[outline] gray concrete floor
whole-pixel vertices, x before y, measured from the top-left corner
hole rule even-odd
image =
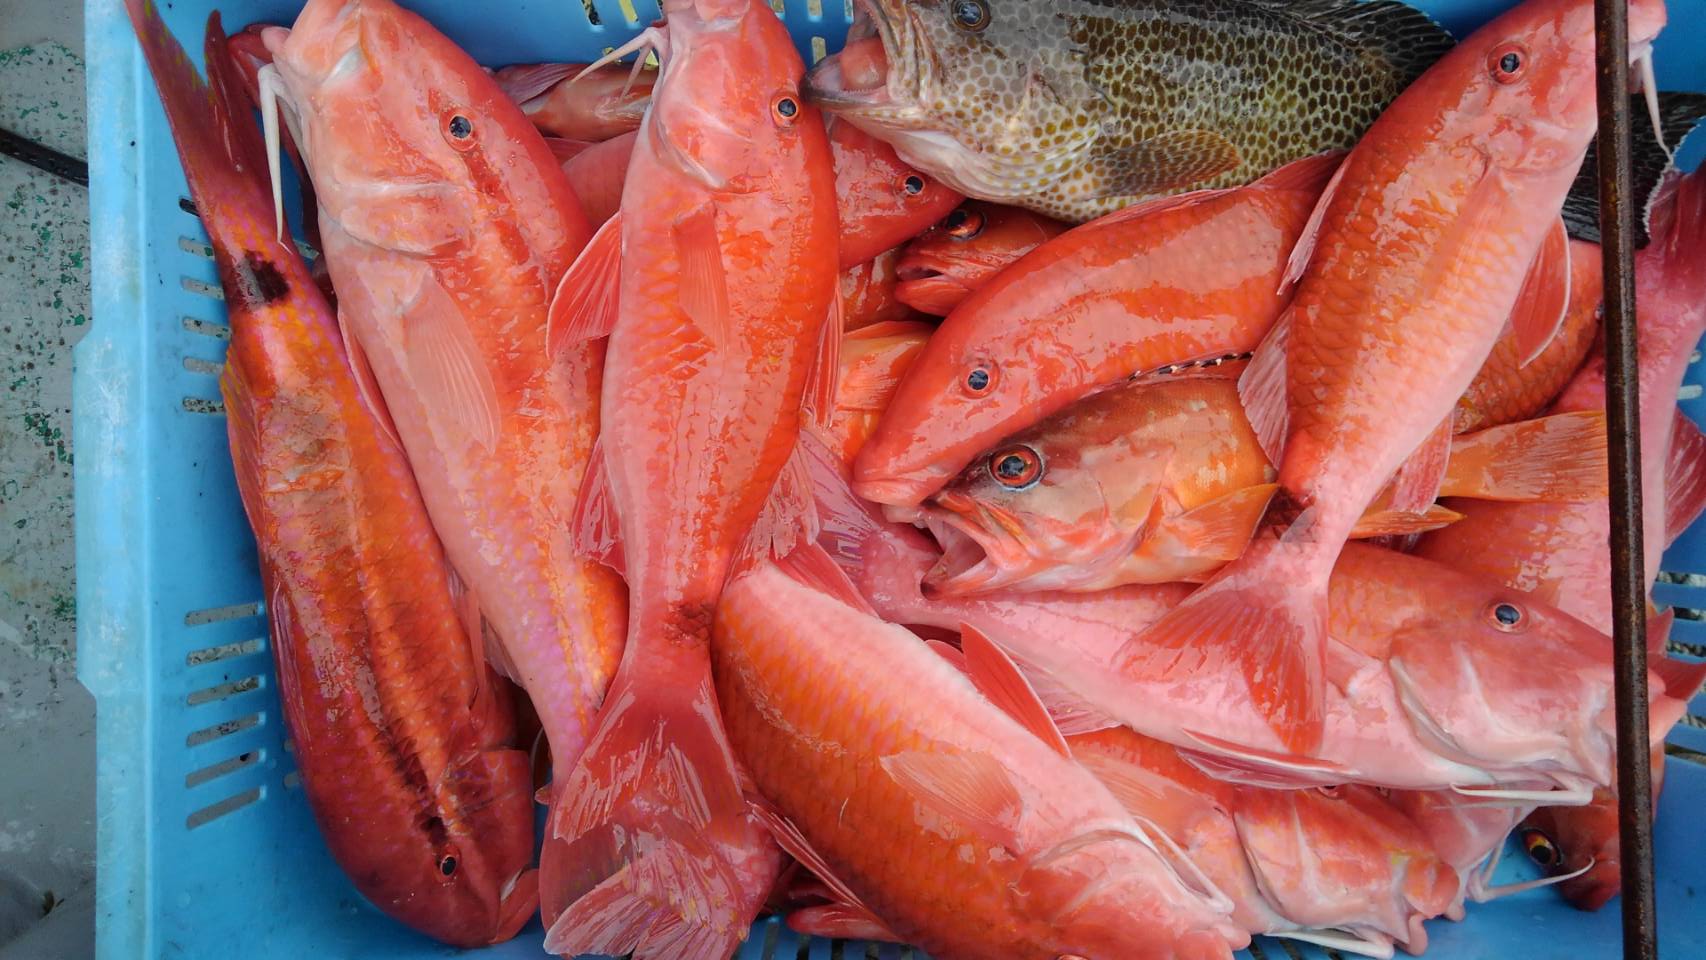
[[[0,157],[0,326],[0,960],[86,957],[92,953],[94,852],[93,825],[93,702],[75,678],[70,396],[71,348],[89,324],[87,192],[7,157]],[[0,126],[75,157],[85,156],[81,4],[73,0],[0,0]]]

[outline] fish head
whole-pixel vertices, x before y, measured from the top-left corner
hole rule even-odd
[[[891,146],[846,120],[831,119],[827,129],[833,157],[841,225],[842,264],[864,262],[914,237],[951,210],[964,197],[901,160]]]
[[[1516,837],[1530,860],[1550,876],[1564,876],[1586,870],[1559,884],[1559,893],[1574,906],[1587,911],[1598,910],[1621,891],[1618,803],[1613,791],[1601,789],[1595,791],[1591,802],[1581,807],[1546,807],[1535,810],[1520,826]]]
[[[1590,0],[1527,0],[1489,23],[1461,42],[1416,83],[1419,88],[1437,89],[1444,102],[1432,102],[1429,107],[1448,124],[1464,123],[1473,138],[1469,148],[1482,152],[1490,166],[1508,175],[1573,176],[1597,124],[1594,5]],[[1629,5],[1629,43],[1633,60],[1650,56],[1651,45],[1666,17],[1662,0],[1638,0]]]
[[[766,4],[752,0],[670,0],[664,4],[666,38],[652,106],[641,128],[642,140],[663,165],[711,192],[732,194],[753,193],[771,181],[778,155],[798,155],[802,149],[822,157],[816,167],[830,171],[829,148],[818,112],[803,99],[799,86],[804,67],[787,31]]]
[[[513,176],[509,171],[555,165],[537,132],[491,78],[458,47],[421,18],[388,0],[310,0],[291,29],[263,35],[274,59],[280,95],[313,175],[320,211],[358,239],[399,252],[425,255],[456,241],[482,196],[501,191],[522,190],[515,200],[543,206],[554,202],[541,178]]]
[[[1062,222],[1019,208],[973,200],[965,203],[911,243],[900,257],[896,295],[902,302],[927,313],[944,316],[1006,266],[1066,229]]]
[[[1012,437],[976,458],[949,485],[926,500],[923,517],[945,550],[924,584],[935,595],[964,595],[1022,584],[1028,589],[1063,589],[1090,582],[1129,555],[1144,534],[1162,493],[1168,451],[1145,446],[1136,450],[1122,438],[1101,435],[1114,425],[1090,410],[1080,414],[1075,408]]]
[[[856,0],[858,17],[845,49],[815,66],[807,78],[807,93],[815,102],[892,143],[902,158],[932,172],[962,193],[993,198],[1019,198],[1053,181],[1102,133],[1095,109],[1099,94],[1087,80],[1070,21],[1050,5],[1016,0]]]

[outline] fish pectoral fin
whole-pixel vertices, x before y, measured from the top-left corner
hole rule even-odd
[[[1400,466],[1391,480],[1390,510],[1423,514],[1438,498],[1441,484],[1445,476],[1452,448],[1454,414],[1448,414],[1427,436]]]
[[[500,428],[496,389],[487,361],[467,327],[461,306],[431,277],[426,278],[404,324],[404,346],[408,375],[419,395],[426,398],[464,433],[465,437],[490,452],[497,447]]]
[[[346,311],[337,310],[339,332],[344,344],[350,367],[360,400],[374,418],[379,431],[401,452],[404,448],[394,422],[371,367],[370,362],[357,337],[350,331]]]
[[[1238,393],[1245,412],[1262,450],[1272,464],[1279,465],[1283,460],[1289,429],[1289,410],[1287,392],[1287,357],[1292,316],[1288,308],[1264,337],[1238,381]]]
[[[1440,494],[1488,500],[1590,502],[1608,497],[1607,437],[1603,410],[1572,412],[1496,426],[1454,438]]]
[[[814,542],[806,542],[775,562],[778,568],[797,582],[814,590],[821,592],[854,609],[874,617],[881,617],[854,585],[843,570],[823,548]]]
[[[1170,131],[1136,143],[1109,150],[1098,150],[1089,157],[1086,165],[1094,174],[1099,188],[1094,199],[1125,196],[1139,196],[1180,190],[1211,179],[1236,168],[1242,162],[1236,146],[1222,134],[1210,130],[1185,129]]]
[[[583,478],[570,528],[571,543],[575,552],[603,564],[625,577],[625,560],[620,534],[620,523],[610,491],[607,469],[602,450],[602,439],[595,440]]]
[[[837,905],[851,912],[875,919],[858,895],[842,879],[791,820],[767,800],[749,795],[748,802],[751,816],[770,833],[780,847],[820,880]]]
[[[1651,615],[1647,619],[1648,668],[1658,672],[1658,665],[1666,659],[1667,647],[1675,619],[1674,607]],[[1670,684],[1666,684],[1665,694],[1671,694]],[[1687,696],[1679,698],[1686,700]]]
[[[1311,261],[1326,215],[1350,165],[1349,162],[1339,162],[1298,237],[1288,259],[1286,272],[1282,278],[1279,289],[1283,292],[1299,280]]]
[[[1193,555],[1228,562],[1234,560],[1244,552],[1267,510],[1268,504],[1279,489],[1279,484],[1254,485],[1233,491],[1162,522],[1166,524],[1179,541],[1191,545]]]
[[[817,351],[809,373],[802,399],[802,411],[819,426],[828,428],[833,420],[839,394],[840,354],[843,341],[844,305],[838,286],[832,297],[830,309],[820,329]]]
[[[547,350],[549,356],[556,356],[562,350],[575,343],[609,336],[613,330],[619,313],[622,217],[619,212],[602,224],[558,283],[549,306],[547,320]]]
[[[1568,236],[1564,221],[1561,217],[1553,224],[1529,268],[1510,315],[1509,322],[1525,366],[1539,356],[1563,326],[1568,310],[1572,281]]]
[[[714,203],[707,203],[682,217],[673,224],[672,237],[680,267],[678,297],[679,308],[711,344],[719,346],[728,342],[730,300],[726,267],[723,261],[716,219],[717,208]]]
[[[1665,476],[1665,516],[1667,545],[1681,535],[1706,508],[1706,436],[1692,420],[1679,411],[1674,417]]]
[[[926,808],[988,841],[1017,849],[1019,822],[1024,812],[1023,799],[1002,762],[988,754],[907,751],[882,757],[878,763],[892,780]]]
[[[1072,755],[1064,737],[1052,719],[1046,707],[1028,680],[1009,656],[978,629],[963,621],[960,626],[961,646],[968,676],[984,696],[1028,731],[1065,758],[1071,759]]]
[[[1464,518],[1462,514],[1437,504],[1431,504],[1421,513],[1388,509],[1378,502],[1362,515],[1349,535],[1351,539],[1370,539],[1389,536],[1406,536],[1438,530]]]
[[[553,88],[560,82],[582,71],[585,65],[570,63],[538,63],[528,65],[508,67],[497,72],[493,78],[509,99],[519,105],[527,112],[526,103]]]
[[[815,542],[819,525],[813,492],[813,482],[805,452],[798,441],[774,483],[769,496],[734,560],[733,573],[737,575],[747,572],[764,560],[788,557],[792,552]]]
[[[839,903],[799,909],[787,915],[786,922],[790,929],[802,935],[830,940],[859,940],[901,943],[905,940],[895,933],[879,918],[864,908]]]

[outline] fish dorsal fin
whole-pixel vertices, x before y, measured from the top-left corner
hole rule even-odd
[[[605,565],[625,577],[625,562],[620,533],[620,523],[609,488],[609,480],[600,438],[594,442],[575,507],[570,532],[575,552]]]
[[[794,910],[787,915],[786,922],[790,929],[805,936],[821,938],[825,940],[856,940],[901,943],[905,940],[892,931],[882,920],[866,909],[842,903],[834,903]]]
[[[558,284],[549,307],[547,322],[547,354],[554,357],[570,344],[610,336],[619,315],[619,299],[622,229],[622,216],[620,211],[599,227]]]
[[[1509,321],[1524,367],[1541,354],[1563,325],[1568,311],[1572,281],[1568,234],[1562,217],[1556,219],[1532,261],[1512,310]]]
[[[842,569],[824,549],[815,543],[807,543],[797,547],[785,556],[775,561],[778,567],[791,578],[805,586],[829,596],[845,605],[874,617],[880,616],[853,584]]]
[[[968,675],[974,684],[988,699],[1032,734],[1063,757],[1071,759],[1072,754],[1063,736],[1052,720],[1047,709],[1027,679],[1012,660],[992,641],[974,626],[963,622],[960,627],[961,645]]]
[[[763,560],[784,557],[816,539],[818,534],[818,517],[814,501],[813,480],[805,454],[798,442],[773,484],[770,494],[735,559],[734,573],[746,572]]]
[[[1706,681],[1706,661],[1691,661],[1665,656],[1654,661],[1649,667],[1665,684],[1665,696],[1685,704],[1692,700]]]
[[[1019,823],[1024,814],[1023,798],[1003,763],[996,758],[983,753],[943,752],[916,750],[887,755],[881,758],[880,765],[893,781],[926,808],[990,842],[1016,848]]]
[[[724,263],[718,231],[715,204],[707,203],[676,221],[672,231],[679,268],[678,302],[680,308],[689,320],[714,347],[728,343],[730,302],[726,267]]]
[[[1706,508],[1706,436],[1685,413],[1678,411],[1674,416],[1665,476],[1665,516],[1667,545],[1681,535]]]
[[[1236,146],[1223,133],[1202,129],[1173,129],[1141,141],[1109,150],[1094,150],[1084,160],[1085,167],[1094,173],[1098,187],[1094,199],[1128,196],[1143,196],[1189,188],[1237,168],[1242,161]]]
[[[461,307],[431,276],[422,279],[422,288],[404,326],[404,349],[407,373],[416,391],[459,428],[465,437],[490,452],[497,448],[500,430],[499,403],[487,360],[468,329]]]
[[[1285,292],[1301,278],[1313,257],[1318,238],[1328,211],[1351,165],[1351,158],[1347,157],[1336,169],[1324,188],[1322,193],[1304,226],[1289,256],[1286,269],[1280,284],[1280,292]]]
[[[1289,429],[1289,412],[1287,392],[1287,355],[1293,313],[1288,309],[1279,318],[1258,346],[1238,382],[1239,397],[1262,451],[1276,468],[1282,462]]]
[[[767,801],[749,798],[749,808],[754,819],[768,831],[780,847],[819,879],[839,903],[870,913],[861,899],[840,877],[792,821]]]
[[[1440,494],[1490,500],[1584,502],[1602,499],[1608,495],[1607,440],[1603,410],[1587,410],[1510,423],[1455,437]]]
[[[1445,476],[1452,447],[1454,415],[1449,413],[1427,436],[1400,466],[1392,481],[1390,510],[1421,514],[1438,498],[1440,486]]]
[[[1398,0],[1248,0],[1252,4],[1304,23],[1314,30],[1325,33],[1352,47],[1368,61],[1388,64],[1400,73],[1400,84],[1406,83],[1429,68],[1455,45],[1452,35],[1428,14]]]
[[[346,312],[340,308],[337,312],[339,334],[342,338],[359,398],[373,417],[380,432],[400,451],[405,449],[371,367],[369,360],[359,341],[350,330]]]
[[[802,410],[821,427],[828,427],[834,418],[838,395],[841,366],[840,357],[843,338],[843,301],[838,287],[833,293],[829,311],[820,329],[817,350],[802,399]]]

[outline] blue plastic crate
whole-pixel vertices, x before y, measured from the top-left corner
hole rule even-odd
[[[217,377],[227,335],[218,283],[199,223],[183,204],[187,191],[164,116],[119,0],[86,0],[95,326],[75,352],[79,676],[97,700],[97,946],[100,957],[431,957],[456,953],[401,928],[360,899],[326,853],[297,785],[275,694],[253,548],[231,475]],[[593,0],[601,25],[590,25],[576,0],[413,0],[413,5],[485,63],[587,59],[628,37],[658,12],[655,0],[637,0],[639,19],[628,19],[619,0]],[[1473,908],[1466,923],[1432,922],[1430,955],[1459,960],[1616,956],[1620,942],[1617,911],[1579,914],[1544,890]],[[1706,957],[1706,922],[1694,910],[1695,887],[1706,890],[1706,836],[1688,818],[1706,803],[1706,766],[1672,758],[1657,829],[1661,944],[1668,957]],[[1706,0],[1671,0],[1671,25],[1659,45],[1659,77],[1664,88],[1706,90]],[[199,62],[203,20],[217,6],[231,29],[259,19],[289,23],[300,0],[176,0],[162,14]],[[740,960],[922,956],[904,948],[806,941],[772,920],[759,924]],[[836,49],[851,14],[841,0],[788,0],[784,17],[808,58],[816,45]],[[1436,0],[1419,4],[1461,33],[1508,4],[1496,0]],[[1706,571],[1706,527],[1696,526],[1665,559],[1669,571]],[[1247,954],[1258,959],[1338,957],[1331,951],[1263,939]],[[1705,580],[1660,586],[1660,601],[1706,612]],[[1694,702],[1699,724],[1679,726],[1672,743],[1706,755],[1706,697]],[[1684,613],[1674,638],[1706,657],[1706,614]],[[537,923],[515,941],[482,952],[493,959],[541,955]],[[1525,857],[1506,857],[1509,878],[1528,873]],[[1706,149],[1702,134],[1684,155],[1691,166]],[[1700,420],[1700,399],[1682,406]],[[1697,364],[1688,383],[1703,383]]]

